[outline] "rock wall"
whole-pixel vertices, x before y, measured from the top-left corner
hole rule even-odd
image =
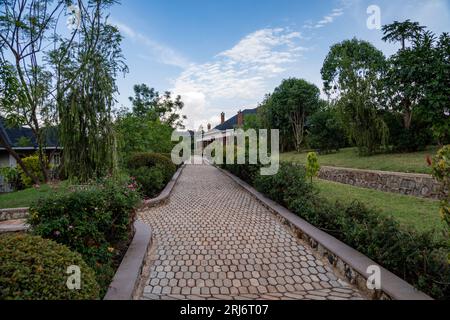
[[[397,193],[425,198],[439,199],[441,195],[440,193],[441,187],[439,183],[430,175],[422,174],[413,174],[389,172],[363,170],[342,168],[330,167],[322,167],[318,177],[322,179],[365,188],[373,189],[386,192]]]
[[[18,208],[14,209],[1,209],[0,212],[0,222],[2,221],[15,220],[23,219],[27,218],[28,214],[28,208]]]

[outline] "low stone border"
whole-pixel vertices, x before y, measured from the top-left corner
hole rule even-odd
[[[132,242],[119,268],[116,273],[105,297],[104,300],[132,300],[134,292],[139,283],[142,268],[147,257],[148,250],[151,244],[152,234],[150,226],[140,221],[136,221],[134,225],[135,229],[135,234]]]
[[[367,170],[323,166],[320,171],[318,177],[322,179],[350,185],[363,188],[372,189],[385,192],[401,194],[411,196],[438,200],[442,197],[441,188],[441,184],[434,179],[431,175],[423,174],[392,172],[385,171]]]
[[[12,208],[10,209],[0,209],[0,222],[2,221],[15,220],[23,219],[27,218],[29,212],[29,208]]]
[[[267,208],[278,216],[281,222],[288,226],[299,238],[305,241],[322,256],[326,258],[350,283],[356,286],[374,300],[433,300],[431,297],[420,291],[389,271],[379,266],[381,273],[381,280],[382,288],[380,291],[370,290],[367,287],[367,280],[370,275],[366,273],[370,266],[378,266],[378,264],[359,252],[335,238],[315,227],[280,205],[264,196],[248,184],[232,174],[219,168],[218,169],[251,194]]]
[[[168,200],[185,166],[185,164],[183,164],[177,171],[165,188],[158,197],[157,197],[153,199],[145,200],[142,205],[141,210],[165,204]]]

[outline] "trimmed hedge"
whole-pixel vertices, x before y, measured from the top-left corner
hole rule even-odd
[[[160,154],[148,153],[137,153],[128,160],[127,168],[130,175],[135,177],[136,181],[140,186],[142,191],[146,197],[153,198],[158,195],[172,178],[178,168],[172,163],[171,159]]]
[[[131,240],[133,224],[135,217],[135,209],[141,199],[133,181],[116,181],[112,179],[105,179],[97,184],[88,186],[81,190],[77,190],[71,193],[57,194],[39,200],[31,206],[28,222],[32,227],[33,233],[47,239],[66,245],[73,250],[81,254],[88,265],[94,269],[103,294],[106,291],[113,277],[123,250]]]
[[[247,172],[242,178],[254,185],[256,189],[312,224],[359,251],[424,292],[438,299],[450,299],[450,270],[448,262],[449,242],[436,240],[432,233],[420,233],[400,226],[394,218],[387,217],[374,210],[368,208],[361,203],[355,202],[350,205],[344,205],[340,203],[332,203],[325,199],[321,198],[313,184],[307,182],[305,168],[290,164],[282,164],[279,173],[273,176],[260,176],[253,166],[232,166],[233,173]],[[252,173],[252,177],[247,173]]]
[[[99,289],[94,272],[87,265],[79,254],[72,252],[66,247],[55,242],[30,235],[11,234],[13,235],[0,235],[0,300],[96,300],[100,298]],[[81,290],[69,290],[66,284],[69,276],[66,272],[69,266],[79,266],[81,271]]]

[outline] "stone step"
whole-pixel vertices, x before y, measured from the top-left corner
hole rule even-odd
[[[27,232],[29,229],[29,225],[26,224],[26,220],[22,219],[20,220],[11,220],[0,222],[0,234],[9,233],[23,232]]]

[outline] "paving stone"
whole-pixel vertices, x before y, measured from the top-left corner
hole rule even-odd
[[[267,209],[228,177],[215,168],[207,165],[188,165],[183,171],[172,193],[170,200],[164,205],[139,212],[139,219],[151,225],[154,235],[155,250],[150,254],[146,263],[150,271],[150,277],[145,286],[142,300],[174,299],[183,300],[218,299],[222,300],[241,299],[331,299],[363,299],[359,291],[350,286],[337,275],[329,264],[315,257],[312,250],[292,235],[290,231]]]

